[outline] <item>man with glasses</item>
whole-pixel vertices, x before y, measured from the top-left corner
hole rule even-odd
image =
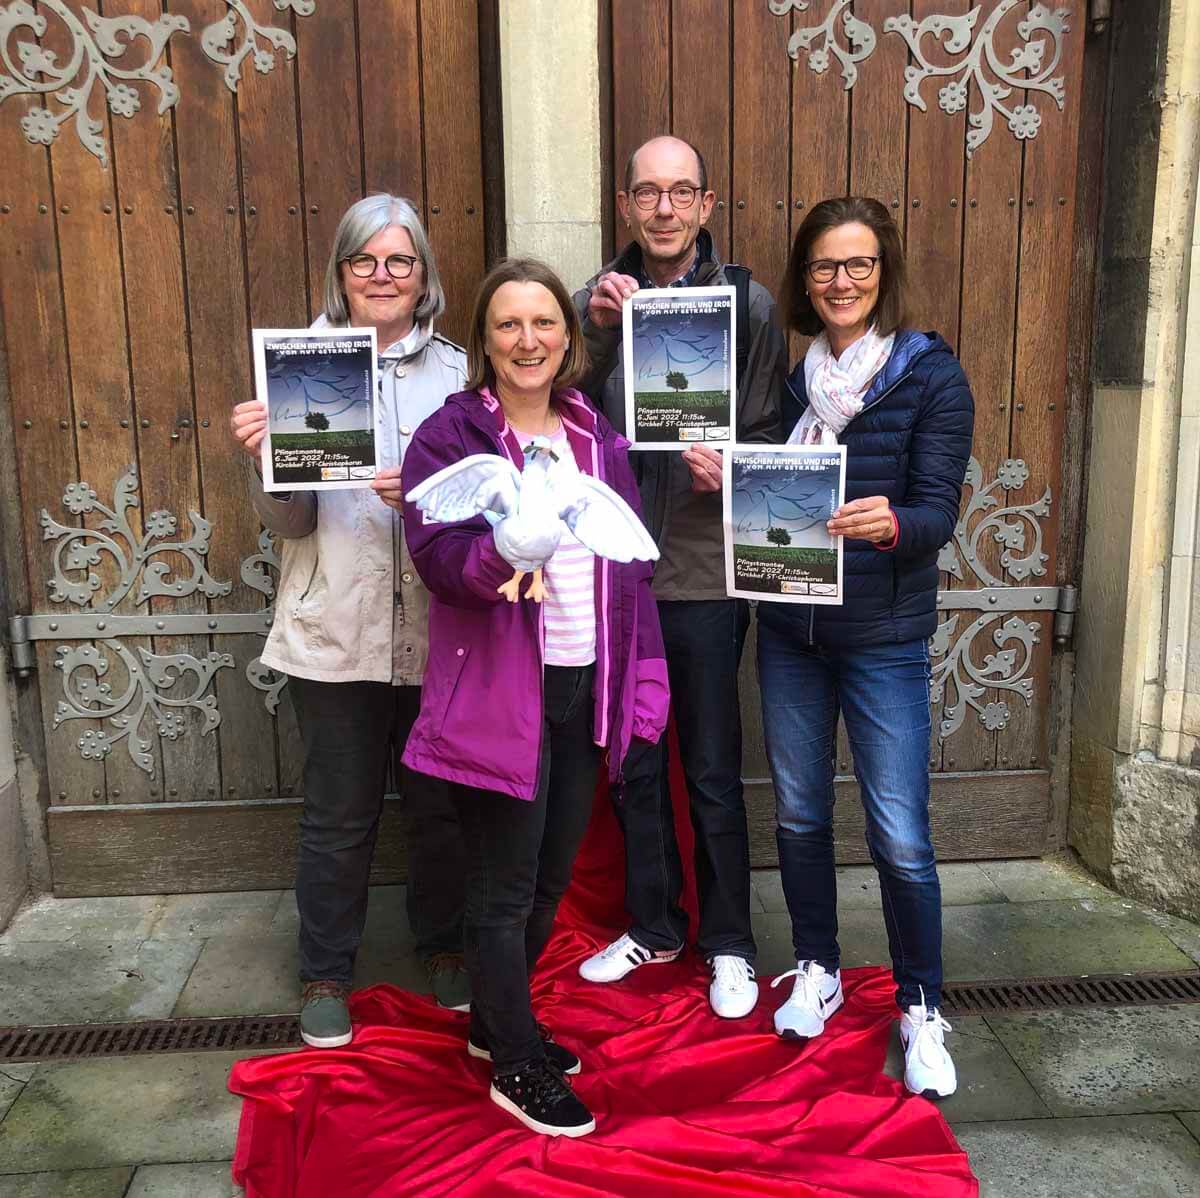
[[[700,914],[697,948],[713,968],[709,996],[715,1014],[733,1019],[749,1014],[756,1002],[747,826],[741,777],[741,732],[736,675],[750,615],[746,603],[725,595],[720,452],[699,444],[681,452],[639,452],[632,456],[640,481],[644,517],[662,552],[653,577],[667,656],[674,710],[696,841],[696,869]],[[715,203],[701,152],[681,138],[657,137],[640,146],[630,157],[617,201],[620,222],[632,243],[575,296],[594,370],[583,387],[620,432],[625,429],[622,305],[640,287],[735,286],[738,292],[737,440],[773,443],[781,438],[780,407],[786,361],[785,339],[773,320],[774,300],[743,268],[721,264],[705,226]],[[675,960],[687,941],[687,916],[680,906],[683,876],[667,781],[666,737],[659,747],[635,743],[624,765],[624,785],[614,799],[626,846],[626,904],[633,923],[627,933],[580,965],[581,976],[595,982],[616,982],[643,964]]]

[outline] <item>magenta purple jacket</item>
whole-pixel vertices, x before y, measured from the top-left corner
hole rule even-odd
[[[496,550],[491,527],[482,516],[451,524],[425,523],[420,511],[408,503],[404,513],[406,539],[414,564],[430,593],[429,651],[419,716],[409,735],[403,758],[405,765],[428,775],[529,800],[536,794],[541,749],[544,632],[541,606],[525,598],[512,605],[496,592],[514,571]],[[632,738],[657,742],[667,723],[669,692],[660,625],[650,587],[651,563],[620,564],[597,556],[595,591],[597,650],[594,696],[594,739],[606,752],[610,782],[618,782]],[[454,394],[420,426],[403,460],[402,481],[406,493],[441,468],[476,452],[506,455],[521,469],[524,461],[519,439],[508,425],[497,400],[486,390]],[[553,396],[579,469],[607,483],[638,511],[638,491],[628,459],[628,444],[577,390],[567,389]]]

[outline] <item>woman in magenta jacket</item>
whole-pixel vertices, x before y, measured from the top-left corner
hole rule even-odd
[[[469,857],[465,943],[473,997],[468,1052],[493,1061],[492,1100],[533,1129],[547,1135],[584,1135],[596,1125],[563,1076],[580,1071],[579,1059],[534,1022],[527,981],[544,946],[589,818],[598,767],[603,756],[614,785],[633,738],[657,742],[667,722],[668,688],[661,636],[646,563],[623,564],[592,556],[568,533],[545,568],[547,602],[507,601],[496,589],[514,575],[483,516],[452,524],[428,523],[408,504],[404,524],[413,562],[430,592],[429,653],[421,711],[407,743],[405,764],[451,783]],[[577,314],[561,281],[544,265],[527,259],[502,262],[483,280],[476,301],[468,344],[468,391],[453,396],[419,428],[404,461],[405,494],[433,473],[473,453],[499,454],[522,468],[525,446],[536,436],[546,436],[561,459],[613,487],[636,511],[639,497],[627,456],[628,444],[573,386],[587,365]]]

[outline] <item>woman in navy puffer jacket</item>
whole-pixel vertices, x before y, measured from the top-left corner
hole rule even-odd
[[[779,859],[797,963],[791,997],[775,1014],[775,1028],[784,1038],[811,1039],[841,1004],[832,823],[835,738],[839,712],[845,721],[865,809],[868,846],[878,871],[897,991],[908,1089],[932,1097],[953,1094],[957,1077],[942,1034],[949,1028],[941,1016],[941,902],[928,816],[930,719],[928,640],[936,626],[937,554],[954,530],[973,431],[973,400],[962,368],[941,336],[903,328],[905,267],[899,231],[884,205],[873,199],[850,197],[823,201],[812,209],[796,234],[785,282],[790,327],[816,338],[790,378],[792,443],[847,445],[846,501],[828,525],[831,532],[844,537],[844,602],[841,607],[759,603],[758,655],[767,749],[776,788]]]

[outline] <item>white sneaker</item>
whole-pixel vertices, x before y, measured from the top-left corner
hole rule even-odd
[[[905,1054],[904,1084],[910,1092],[929,1098],[944,1098],[953,1094],[958,1087],[955,1066],[943,1042],[944,1033],[951,1030],[951,1026],[942,1016],[937,1008],[928,1009],[923,1005],[910,1006],[901,1018],[900,1035]]]
[[[844,998],[839,969],[829,973],[816,960],[797,961],[797,968],[779,975],[771,984],[773,988],[789,977],[795,977],[791,995],[785,1003],[775,1011],[774,1023],[777,1034],[786,1039],[805,1040],[818,1036],[823,1032],[827,1019],[842,1006]]]
[[[671,950],[656,951],[641,946],[627,933],[587,959],[579,965],[579,975],[590,982],[607,983],[619,981],[642,964],[667,963],[676,960],[683,951],[682,947]]]
[[[758,988],[753,967],[743,958],[734,955],[718,954],[713,957],[711,963],[713,977],[709,990],[709,1002],[714,1013],[723,1018],[740,1018],[749,1014],[754,1008],[758,999]]]

